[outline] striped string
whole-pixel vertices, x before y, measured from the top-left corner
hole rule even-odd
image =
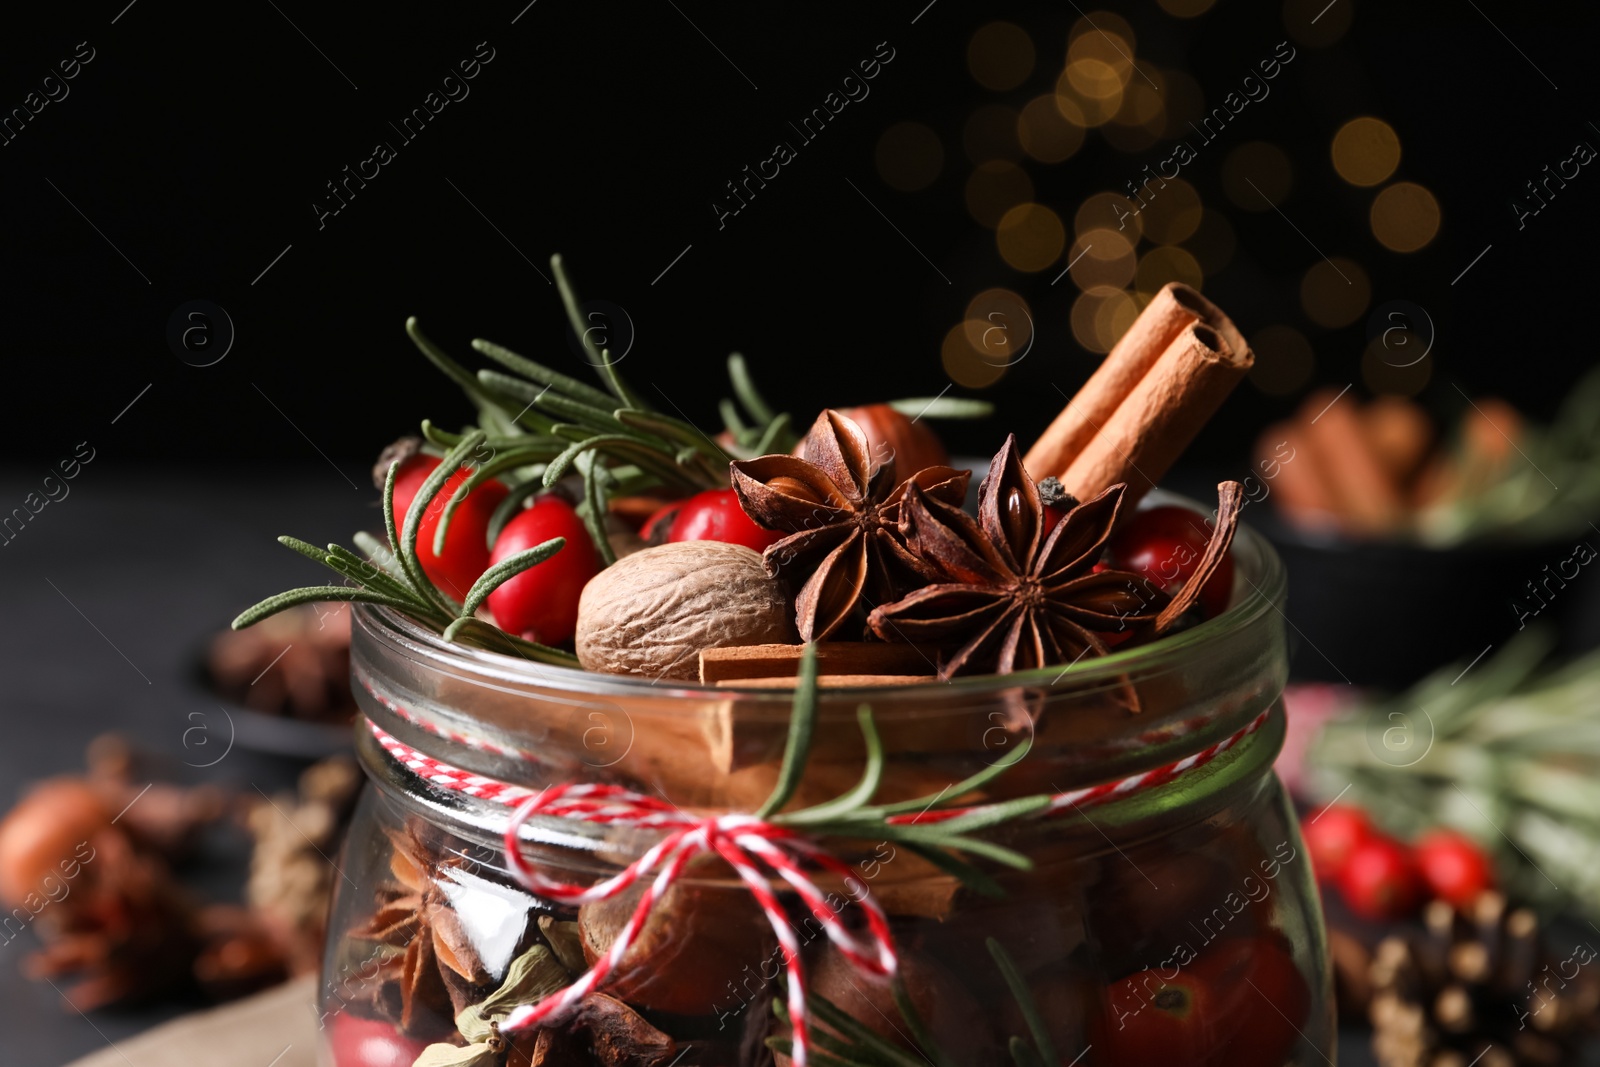
[[[506,1033],[556,1022],[603,984],[634,945],[655,908],[693,859],[713,854],[729,864],[762,909],[784,954],[795,1067],[807,1066],[810,1042],[805,979],[798,942],[773,885],[774,876],[790,887],[818,920],[832,943],[861,973],[878,978],[892,977],[898,966],[887,918],[851,867],[815,842],[792,830],[743,813],[694,817],[668,802],[612,785],[563,783],[537,791],[462,770],[409,747],[369,720],[372,735],[393,759],[428,784],[515,809],[504,832],[504,855],[515,878],[536,895],[573,906],[610,900],[645,882],[638,904],[604,956],[569,986],[536,1002],[515,1007],[500,1028]],[[661,832],[665,836],[615,876],[588,886],[553,880],[527,861],[520,847],[520,829],[534,815]],[[1061,814],[1165,785],[1187,772],[1207,764],[1264,726],[1270,713],[1264,711],[1232,735],[1182,759],[1120,779],[1054,795],[1040,815]],[[863,933],[852,932],[806,870],[809,865],[861,888],[850,896],[866,920]],[[938,822],[984,809],[979,805],[892,816],[887,821],[898,825]],[[409,722],[420,719],[384,702]]]

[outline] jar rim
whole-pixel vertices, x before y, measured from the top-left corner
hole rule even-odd
[[[1163,673],[1228,641],[1270,613],[1281,614],[1288,579],[1280,558],[1264,536],[1241,522],[1231,545],[1236,574],[1247,588],[1222,614],[1153,642],[1063,667],[1055,666],[1008,674],[962,675],[953,679],[877,686],[828,686],[830,700],[880,702],[910,699],[927,692],[980,696],[1014,688],[1056,684],[1069,674],[1075,686],[1096,687]],[[354,604],[351,617],[392,654],[398,654],[420,666],[490,683],[531,684],[580,696],[600,698],[642,696],[703,700],[713,694],[720,699],[735,699],[755,705],[779,703],[786,709],[793,699],[793,687],[751,687],[674,679],[668,684],[647,677],[605,673],[543,663],[507,654],[445,641],[442,635],[391,608],[374,604]],[[1165,492],[1149,494],[1160,503],[1191,503],[1184,498]]]

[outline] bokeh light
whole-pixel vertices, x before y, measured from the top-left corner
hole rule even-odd
[[[875,163],[879,176],[889,187],[904,192],[915,192],[926,188],[937,179],[943,168],[944,152],[940,139],[929,126],[916,122],[902,122],[891,126],[880,135],[875,150]]]
[[[1283,8],[1283,23],[1295,43],[1308,47],[1324,47],[1338,42],[1349,29],[1353,19],[1353,0],[1285,0]]]
[[[1144,184],[1137,187],[1147,204],[1141,212],[1144,223],[1144,235],[1156,244],[1175,244],[1183,242],[1197,231],[1203,211],[1199,196],[1192,185],[1182,179],[1166,180],[1164,187],[1159,179],[1148,184],[1148,193]]]
[[[1114,118],[1114,124],[1121,126],[1138,127],[1158,137],[1165,133],[1166,119],[1164,97],[1163,76],[1158,72],[1154,72],[1149,82],[1139,77],[1130,82],[1126,88],[1123,106]]]
[[[978,293],[968,304],[963,325],[969,346],[983,361],[1002,367],[1011,365],[1023,358],[1031,349],[1034,337],[1034,326],[1031,308],[1023,297],[1011,290],[1003,288],[991,288]]]
[[[1160,5],[1168,14],[1181,18],[1192,18],[1207,12],[1214,6],[1215,0],[1159,0]]]
[[[1225,195],[1239,208],[1254,212],[1269,211],[1283,203],[1287,198],[1293,186],[1293,168],[1287,155],[1275,145],[1260,140],[1243,144],[1234,149],[1225,157],[1221,170],[1221,179]]]
[[[973,35],[967,50],[968,66],[973,78],[983,87],[997,91],[1008,91],[1023,83],[1033,71],[1035,60],[1034,44],[1026,31],[1011,22],[997,21],[983,26]]]
[[[1100,85],[1108,76],[1115,79],[1119,86],[1126,86],[1134,74],[1133,44],[1131,31],[1125,36],[1102,29],[1076,35],[1072,38],[1067,51],[1067,70],[1077,69],[1077,73],[1068,79],[1079,91],[1093,96],[1110,95]]]
[[[1103,354],[1108,352],[1136,318],[1139,308],[1135,300],[1121,289],[1106,286],[1091,289],[1079,295],[1073,305],[1070,316],[1071,326],[1075,340],[1086,350]]]
[[[1033,196],[1033,183],[1025,171],[1014,164],[1002,161],[992,161],[978,166],[968,178],[965,193],[966,207],[976,222],[990,229],[996,228],[1007,211],[1019,204],[1030,201]]]
[[[1122,84],[1110,67],[1097,61],[1085,61],[1093,66],[1069,65],[1061,74],[1056,85],[1057,106],[1067,120],[1088,127],[1100,127],[1112,119],[1121,107],[1123,92]],[[1104,95],[1093,95],[1078,90],[1075,81],[1082,81],[1104,91]]]
[[[1436,198],[1423,186],[1409,182],[1398,182],[1382,190],[1375,199],[1370,210],[1370,221],[1374,235],[1381,244],[1393,251],[1405,253],[1417,251],[1432,241],[1440,227],[1440,209]]]
[[[1313,322],[1327,328],[1339,328],[1353,323],[1366,311],[1371,295],[1369,279],[1360,266],[1348,258],[1336,257],[1331,260],[1320,261],[1308,269],[1301,282],[1300,293],[1302,307]]]
[[[1018,205],[1005,212],[997,228],[997,244],[1000,255],[1009,266],[1020,271],[1035,272],[1044,270],[1058,259],[1065,244],[1065,231],[1060,219],[1054,211],[1040,204],[1030,202]]]
[[[1052,93],[1033,98],[1018,115],[1016,127],[1017,137],[1023,151],[1039,162],[1049,164],[1060,163],[1074,155],[1084,143],[1085,133],[1081,125],[1067,121]]]
[[[1176,281],[1200,289],[1204,277],[1198,261],[1192,253],[1180,246],[1160,246],[1149,251],[1139,259],[1134,279],[1136,289],[1146,297],[1152,296],[1166,283]]]
[[[1361,362],[1362,381],[1373,394],[1385,394],[1411,397],[1421,392],[1431,378],[1433,359],[1425,358],[1413,363],[1407,360],[1405,366],[1396,366],[1391,349],[1385,347],[1381,338],[1375,338],[1364,350]]]
[[[1005,365],[985,360],[969,341],[965,323],[957,323],[946,335],[941,346],[941,362],[947,376],[957,384],[967,388],[984,388],[997,382],[1005,372]]]
[[[1262,392],[1271,395],[1287,395],[1298,391],[1310,380],[1315,366],[1314,352],[1309,342],[1301,332],[1288,325],[1277,324],[1264,327],[1251,336],[1249,343],[1255,354],[1255,361],[1248,375],[1252,384]]]
[[[1134,278],[1137,261],[1134,246],[1135,236],[1109,228],[1085,230],[1073,243],[1068,256],[1074,283],[1084,290],[1106,287],[1125,288]]]
[[[1117,99],[1119,103],[1126,83],[1116,68],[1100,59],[1084,59],[1070,62],[1065,69],[1064,74],[1071,88],[1078,94],[1098,100]]]
[[[1018,138],[1018,114],[1011,108],[996,104],[979,106],[969,115],[963,129],[963,147],[970,161],[976,165],[992,160],[1016,161],[1022,157],[1022,147]]]
[[[1112,192],[1102,192],[1091,195],[1078,208],[1074,217],[1074,233],[1081,235],[1091,230],[1106,228],[1117,230],[1131,242],[1137,242],[1143,231],[1143,214],[1136,214],[1137,205],[1125,196]]]
[[[1363,187],[1377,185],[1390,177],[1399,165],[1401,154],[1401,145],[1397,134],[1390,125],[1374,117],[1359,117],[1345,123],[1334,136],[1331,147],[1332,161],[1335,169],[1346,182]]]

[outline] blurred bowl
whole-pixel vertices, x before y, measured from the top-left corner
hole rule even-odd
[[[1582,541],[1600,551],[1600,536],[1531,543],[1482,541],[1444,550],[1397,542],[1362,542],[1312,538],[1262,509],[1248,520],[1272,542],[1288,570],[1288,615],[1291,643],[1298,641],[1291,667],[1292,678],[1305,681],[1343,681],[1386,688],[1405,687],[1445,663],[1467,663],[1535,620],[1558,625],[1562,651],[1575,652],[1600,644],[1600,577],[1590,577],[1590,571],[1600,571],[1600,559],[1578,568],[1575,578],[1562,578],[1558,570]]]

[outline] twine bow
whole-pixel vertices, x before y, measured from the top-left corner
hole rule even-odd
[[[806,1067],[809,1042],[805,978],[798,941],[769,878],[775,875],[790,886],[822,925],[831,943],[862,973],[879,978],[893,977],[898,963],[886,917],[850,867],[801,834],[752,815],[734,813],[698,819],[665,802],[613,786],[562,783],[535,794],[519,804],[504,833],[505,854],[514,876],[535,895],[575,905],[614,899],[654,873],[634,911],[604,956],[571,985],[537,1002],[515,1008],[500,1027],[506,1033],[555,1021],[599,987],[633,946],[655,907],[694,858],[718,855],[735,870],[768,919],[784,955],[795,1067]],[[615,876],[585,887],[550,879],[522,857],[519,836],[522,825],[536,815],[665,832],[666,836]],[[850,894],[866,918],[864,937],[849,930],[803,867],[809,863],[860,887],[860,895]]]

